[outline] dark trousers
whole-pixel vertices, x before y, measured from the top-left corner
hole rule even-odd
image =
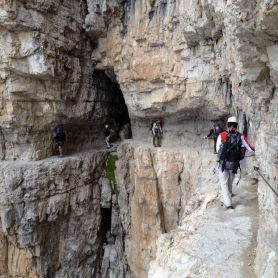
[[[153,146],[156,147],[161,147],[162,139],[162,135],[161,133],[157,133],[153,135]]]
[[[216,150],[217,138],[214,138],[214,151],[216,154]]]

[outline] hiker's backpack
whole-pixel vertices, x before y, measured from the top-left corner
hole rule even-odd
[[[161,125],[156,123],[155,121],[153,124],[153,126],[155,134],[162,132],[161,131]]]
[[[153,126],[156,122],[156,119],[151,119],[149,123],[150,123],[149,128],[149,130],[152,130]],[[163,126],[163,122],[161,118],[160,120],[160,126],[162,129]]]
[[[65,141],[66,139],[66,135],[63,129],[64,128],[58,127],[57,126],[54,130],[54,135],[52,136],[52,140],[57,141]]]
[[[153,126],[156,121],[156,119],[155,121],[154,119],[150,121],[149,130],[152,130]]]
[[[221,142],[222,144],[220,149],[218,153],[218,158],[220,163],[222,167],[222,171],[226,169],[229,170],[233,170],[235,173],[240,166],[240,162],[244,157],[245,153],[243,150],[242,146],[241,133],[236,133],[224,132],[220,134],[221,138]]]

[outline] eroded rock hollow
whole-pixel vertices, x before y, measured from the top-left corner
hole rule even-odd
[[[278,207],[277,198],[252,166],[257,166],[264,177],[277,191],[278,155],[278,93],[278,3],[274,0],[253,1],[249,0],[226,1],[218,0],[88,0],[40,1],[0,0],[0,218],[0,277],[248,277],[278,277]],[[255,157],[245,158],[242,164],[242,177],[235,191],[235,209],[232,214],[221,208],[217,174],[212,173],[216,163],[212,141],[204,139],[214,120],[224,125],[231,114],[239,118],[239,128],[257,148]],[[107,173],[111,157],[104,143],[103,127],[106,123],[120,131],[120,139],[133,138],[122,142],[113,155],[117,156],[116,169],[111,178]],[[65,157],[57,158],[51,138],[56,125],[62,125],[68,132]],[[158,116],[163,120],[163,139],[161,148],[153,148],[150,127],[151,121]]]

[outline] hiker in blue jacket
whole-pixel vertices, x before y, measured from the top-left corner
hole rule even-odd
[[[63,156],[64,152],[64,146],[66,139],[66,133],[63,129],[63,128],[59,126],[60,127],[56,127],[54,133],[53,137],[52,137],[54,141],[55,142],[59,152],[60,157],[61,156]]]

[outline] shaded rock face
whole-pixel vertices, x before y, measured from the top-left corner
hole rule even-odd
[[[105,240],[106,230],[110,228],[107,223],[111,222],[101,208],[104,202],[101,192],[102,183],[101,179],[107,155],[105,151],[93,152],[91,148],[101,148],[104,144],[102,131],[105,123],[109,123],[117,128],[129,122],[128,114],[121,91],[111,71],[95,71],[90,58],[95,41],[87,36],[83,28],[87,8],[86,1],[16,1],[0,1],[0,157],[3,161],[0,166],[0,216],[1,220],[0,231],[0,275],[15,277],[99,277],[102,263],[103,250],[102,246]],[[59,159],[53,157],[42,161],[53,154],[54,145],[50,140],[56,125],[62,125],[68,132],[64,153],[72,155]]]
[[[0,274],[7,273],[14,277],[97,277],[100,271],[102,248],[102,235],[106,230],[101,230],[101,198],[100,179],[106,156],[104,152],[91,152],[64,158],[52,158],[38,162],[16,163],[3,162],[0,169],[1,192],[0,202],[1,224],[0,240],[1,248],[0,259],[1,265]]]
[[[90,63],[88,63],[90,46],[89,42],[82,33],[82,15],[85,15],[85,4],[74,1],[65,1],[62,6],[58,1],[2,1],[0,25],[1,39],[1,100],[2,106],[1,121],[4,150],[1,156],[7,160],[19,158],[24,159],[38,159],[49,155],[49,141],[53,127],[64,122],[65,117],[77,118],[81,115],[76,108],[81,105],[84,110],[89,106],[79,99],[82,94],[84,99],[90,99],[89,82],[84,80],[85,75],[90,80]]]
[[[69,131],[69,149],[75,151],[101,145],[101,133],[104,123],[119,116],[119,111],[112,110],[111,106],[117,106],[121,97],[116,94],[119,89],[102,74],[97,73],[93,74],[93,66],[90,58],[93,46],[95,42],[87,37],[82,27],[86,13],[86,5],[85,1],[36,1],[2,1],[0,5],[0,43],[1,47],[0,54],[1,63],[0,72],[1,111],[0,116],[1,127],[0,136],[0,158],[7,160],[21,159],[26,160],[42,159],[50,155],[53,149],[50,147],[51,135],[55,126],[61,125]]]

